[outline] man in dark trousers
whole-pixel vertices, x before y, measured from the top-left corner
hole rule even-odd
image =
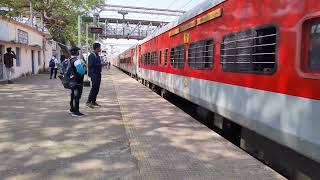
[[[96,101],[97,96],[99,92],[101,80],[101,76],[102,66],[101,60],[99,54],[101,51],[101,44],[97,43],[94,43],[93,46],[94,52],[93,52],[89,55],[88,62],[88,74],[91,79],[92,83],[92,87],[89,95],[88,100],[86,104],[89,108],[99,107],[100,106]]]
[[[15,54],[10,47],[8,48],[7,49],[7,53],[4,54],[4,62],[6,70],[7,80],[8,80],[8,84],[12,84],[13,82],[12,83],[12,78],[14,71],[14,67],[13,69],[14,64],[14,60],[12,59],[16,59],[16,55]]]
[[[78,58],[80,49],[77,47],[72,47],[70,50],[71,56],[70,60],[71,70],[73,75],[76,80],[77,84],[76,87],[71,90],[70,108],[70,112],[73,117],[80,117],[85,116],[79,110],[79,104],[81,97],[83,89],[83,84],[84,76],[85,72],[84,65],[81,59]]]
[[[54,73],[54,77],[56,80],[58,67],[59,66],[59,62],[55,56],[53,56],[50,61],[49,64],[50,69],[51,67],[50,78],[51,80],[53,76]]]

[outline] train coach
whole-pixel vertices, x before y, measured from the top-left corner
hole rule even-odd
[[[175,21],[169,24],[127,51],[119,56],[130,58],[130,62],[119,59],[119,67],[143,80],[184,98],[254,132],[294,151],[318,163],[320,162],[320,25],[320,3],[316,0],[259,0],[258,4],[256,0],[207,0]]]

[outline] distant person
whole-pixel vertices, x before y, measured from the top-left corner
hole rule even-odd
[[[7,53],[4,54],[4,63],[5,65],[7,78],[8,84],[12,84],[13,83],[12,78],[12,77],[14,73],[14,60],[12,59],[16,59],[16,54],[11,50],[13,49],[9,47],[8,49],[7,47]]]
[[[99,107],[100,106],[96,101],[98,93],[99,93],[101,81],[101,77],[102,65],[101,60],[99,54],[101,51],[101,44],[97,43],[94,43],[93,46],[94,52],[93,52],[89,55],[88,62],[88,74],[91,79],[92,83],[92,87],[89,95],[88,100],[86,104],[89,108]]]
[[[80,49],[77,47],[72,47],[70,50],[71,55],[70,62],[70,68],[71,66],[70,73],[71,71],[70,79],[72,75],[73,77],[71,78],[74,78],[76,82],[76,86],[72,89],[71,88],[70,108],[70,112],[73,117],[81,117],[85,116],[84,114],[79,111],[79,105],[83,90],[83,84],[85,71],[84,66],[81,59],[78,58]]]
[[[59,62],[55,56],[53,56],[50,61],[49,64],[50,69],[51,68],[50,78],[51,80],[54,72],[54,76],[55,80],[57,78],[57,74],[59,63]]]
[[[112,68],[111,67],[111,62],[109,60],[108,65],[108,69]]]

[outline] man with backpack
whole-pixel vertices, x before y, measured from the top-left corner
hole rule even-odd
[[[14,60],[12,59],[16,59],[16,56],[14,52],[13,52],[11,47],[7,48],[7,53],[4,54],[4,62],[6,70],[6,71],[7,76],[8,84],[12,84],[13,83],[12,80],[11,81],[14,71],[14,67],[13,69],[14,64]]]
[[[53,73],[54,71],[54,78],[56,79],[58,67],[59,63],[55,56],[53,56],[50,61],[49,64],[50,69],[51,67],[50,79],[52,79]]]
[[[99,54],[101,51],[101,44],[97,43],[94,43],[93,46],[94,52],[91,53],[88,58],[88,74],[91,79],[92,83],[92,87],[89,95],[88,100],[86,104],[89,108],[99,107],[100,106],[96,101],[96,99],[100,89],[101,79],[102,65],[101,60]]]
[[[82,60],[78,58],[80,49],[77,47],[72,47],[70,50],[71,56],[70,60],[66,60],[63,62],[68,64],[64,73],[64,76],[68,76],[69,81],[68,83],[70,87],[67,89],[71,89],[70,108],[70,112],[73,117],[81,117],[86,116],[80,112],[79,109],[79,105],[82,94],[83,88],[83,83],[85,71],[84,66]]]

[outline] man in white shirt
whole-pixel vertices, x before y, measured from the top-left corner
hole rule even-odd
[[[51,67],[50,79],[52,79],[53,73],[54,71],[54,76],[55,80],[57,76],[57,71],[59,66],[59,62],[57,58],[54,56],[53,56],[50,61],[49,64],[50,69]]]

